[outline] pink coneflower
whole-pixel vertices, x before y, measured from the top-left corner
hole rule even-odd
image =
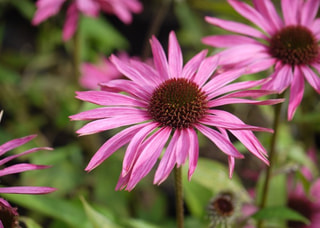
[[[49,187],[45,187],[23,186],[16,186],[14,187],[0,187],[0,193],[4,193],[27,194],[46,194],[55,191],[56,189]],[[43,165],[38,165],[26,163],[21,163],[15,164],[0,169],[0,178],[7,175],[21,173],[26,171],[44,169],[50,167]],[[11,150],[16,148],[28,142],[33,139],[36,135],[31,135],[25,137],[11,140],[1,145],[0,146],[0,156],[2,156]],[[21,153],[4,157],[0,159],[0,165],[1,167],[5,166],[9,161],[10,163],[13,159],[41,150],[52,150],[48,147],[39,147],[37,148],[33,148]]]
[[[262,88],[276,91],[280,94],[290,86],[290,94],[288,110],[288,119],[291,120],[303,97],[305,78],[315,90],[320,94],[320,79],[317,74],[320,72],[320,53],[319,49],[320,31],[320,19],[315,19],[320,4],[320,0],[282,0],[281,3],[283,19],[280,18],[271,0],[253,0],[254,7],[237,0],[228,0],[229,4],[240,14],[260,28],[262,31],[250,26],[241,23],[210,17],[205,17],[206,21],[214,25],[239,34],[235,35],[216,35],[203,38],[204,43],[215,47],[228,48],[219,53],[220,59],[220,64],[227,66],[240,66],[252,64],[252,72],[256,72],[264,70],[274,65],[274,73],[270,76],[270,80]]]
[[[100,10],[110,14],[116,15],[120,20],[127,24],[132,23],[132,13],[138,13],[142,11],[142,4],[137,0],[72,0],[67,10],[65,24],[63,30],[63,40],[69,40],[74,34],[76,30],[78,22],[80,12],[87,16],[92,17],[97,17]],[[36,4],[37,10],[32,21],[33,25],[37,25],[44,21],[50,17],[57,14],[66,0],[38,0]]]
[[[0,198],[0,228],[20,228],[18,219],[19,215],[17,211],[17,208],[12,207],[7,201],[2,198]]]
[[[228,131],[241,141],[248,150],[264,162],[268,164],[267,153],[252,131],[273,131],[269,129],[247,125],[231,113],[215,108],[223,105],[236,103],[275,104],[280,100],[273,100],[261,101],[245,99],[243,97],[257,97],[271,93],[268,91],[247,89],[261,84],[264,80],[230,83],[241,76],[244,70],[234,70],[211,76],[218,64],[218,58],[214,56],[206,58],[206,49],[195,56],[183,66],[183,60],[182,53],[174,32],[171,32],[169,37],[168,60],[159,41],[153,36],[151,40],[154,67],[140,61],[132,60],[128,63],[121,60],[115,56],[111,56],[111,60],[122,74],[126,76],[128,80],[114,80],[102,85],[104,91],[95,91],[77,92],[77,98],[89,102],[104,106],[99,108],[87,111],[71,116],[71,120],[94,120],[77,131],[81,135],[87,135],[115,128],[131,125],[106,141],[93,157],[86,168],[87,172],[95,168],[123,145],[128,144],[124,158],[122,172],[116,189],[123,189],[132,190],[141,179],[148,174],[157,161],[164,147],[168,143],[155,174],[154,184],[160,184],[166,179],[175,165],[180,166],[186,162],[187,157],[189,157],[189,170],[188,175],[190,179],[196,167],[199,149],[197,135],[197,131],[201,132],[229,157],[230,176],[232,175],[235,158],[243,158],[242,154],[235,148],[228,137]]]

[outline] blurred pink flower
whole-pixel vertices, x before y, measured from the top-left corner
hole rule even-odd
[[[84,63],[81,66],[81,72],[80,83],[82,87],[89,89],[95,90],[99,88],[99,83],[107,82],[113,79],[116,79],[121,77],[122,75],[117,69],[112,62],[111,62],[106,58],[102,58],[98,64]],[[129,62],[129,57],[125,56],[128,60]]]
[[[76,30],[78,22],[80,12],[90,17],[97,17],[100,10],[105,12],[109,14],[113,14],[117,16],[120,20],[127,24],[132,23],[132,13],[141,13],[143,5],[137,0],[72,0],[68,7],[66,15],[66,19],[63,30],[63,40],[69,40],[74,34]],[[31,24],[36,25],[41,23],[50,17],[57,14],[66,0],[38,0],[36,3],[37,9]]]
[[[47,187],[20,186],[14,187],[0,187],[0,193],[26,194],[46,194],[52,192],[56,190],[55,188]],[[43,165],[38,165],[26,163],[21,163],[17,164],[10,165],[4,168],[0,169],[0,178],[7,175],[21,173],[26,171],[44,169],[50,167]],[[4,155],[5,153],[26,143],[33,139],[36,135],[31,135],[25,137],[11,140],[1,145],[0,146],[0,156]],[[39,147],[37,148],[33,148],[21,153],[13,155],[8,156],[0,159],[0,165],[1,167],[12,161],[13,159],[41,150],[52,150],[48,147]]]
[[[12,207],[7,201],[2,198],[0,198],[0,228],[16,228],[20,227],[18,219],[19,215],[17,211],[17,208]]]
[[[270,93],[270,91],[246,89],[262,84],[264,80],[256,81],[240,82],[228,84],[243,75],[244,70],[234,70],[211,76],[218,64],[218,58],[214,56],[205,59],[207,53],[206,49],[195,56],[183,66],[183,56],[174,32],[171,32],[169,37],[168,60],[160,43],[154,36],[151,40],[154,67],[140,61],[132,60],[128,63],[121,60],[115,56],[111,56],[111,60],[121,73],[129,79],[120,79],[101,84],[103,91],[93,91],[77,92],[78,99],[104,106],[99,108],[87,111],[71,116],[71,120],[94,120],[77,131],[79,135],[88,135],[115,128],[131,125],[109,139],[95,154],[86,168],[88,172],[96,167],[122,146],[129,143],[124,159],[122,172],[116,189],[123,189],[132,190],[141,179],[148,174],[157,161],[164,147],[168,143],[155,175],[154,184],[160,184],[166,179],[175,165],[180,166],[184,164],[189,156],[189,170],[188,175],[190,179],[196,167],[199,149],[196,129],[203,134],[228,156],[230,176],[233,172],[235,159],[244,157],[233,145],[229,139],[227,131],[234,135],[248,150],[264,162],[268,163],[266,151],[251,131],[264,131],[273,132],[269,129],[247,125],[231,113],[215,108],[226,104],[241,103],[263,104],[267,105],[277,103],[281,100],[258,101],[242,98],[246,97],[259,97]]]
[[[203,38],[203,42],[214,47],[227,48],[227,49],[219,53],[220,59],[220,64],[227,67],[244,66],[251,64],[252,72],[258,72],[274,66],[274,73],[268,77],[271,79],[261,88],[277,91],[280,94],[290,86],[290,94],[288,110],[288,119],[291,120],[303,97],[305,80],[315,89],[317,93],[320,93],[320,79],[318,75],[320,71],[320,53],[319,49],[320,31],[320,19],[315,18],[320,5],[320,0],[282,0],[281,3],[283,19],[280,18],[271,0],[253,0],[254,8],[244,2],[236,0],[228,0],[229,4],[240,14],[247,19],[260,28],[262,31],[250,26],[241,23],[210,17],[205,17],[206,21],[213,25],[217,26],[229,31],[237,33],[236,35],[214,35]]]

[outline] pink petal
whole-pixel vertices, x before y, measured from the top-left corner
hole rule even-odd
[[[75,3],[71,3],[69,7],[66,14],[66,19],[63,30],[63,40],[66,41],[70,39],[74,34],[76,30],[78,24],[79,14],[78,10]]]
[[[147,136],[158,127],[158,124],[154,122],[150,122],[152,123],[149,123],[137,132],[131,140],[127,148],[123,161],[123,166],[121,175],[124,176],[128,174],[132,167],[135,162],[139,152],[139,148]]]
[[[149,123],[145,124],[135,125],[134,126],[127,128],[124,130],[116,134],[105,142],[94,155],[85,169],[86,171],[90,171],[97,167],[99,165],[118,149],[130,141],[135,134],[142,128],[148,124]]]
[[[242,104],[246,104],[265,105],[271,105],[280,103],[284,101],[283,99],[272,99],[260,101],[258,100],[253,100],[237,98],[222,98],[220,99],[212,100],[208,102],[208,106],[212,108],[213,107],[217,107],[226,105],[231,104],[238,104],[238,103]]]
[[[190,144],[189,137],[186,130],[181,130],[181,134],[176,143],[176,147],[175,149],[176,151],[177,167],[179,167],[185,163],[188,155],[189,154]]]
[[[115,188],[115,190],[123,190],[125,188],[129,181],[131,175],[131,170],[130,173],[130,174],[129,174],[125,176],[120,175],[118,182]]]
[[[136,68],[139,72],[144,72],[144,76],[145,75],[149,76],[144,78],[147,80],[148,80],[149,83],[147,84],[156,85],[157,85],[161,83],[162,81],[158,74],[158,73],[151,64],[148,63],[148,60],[146,61],[147,63],[139,61],[132,59],[131,58],[130,63],[130,64]]]
[[[168,55],[168,59],[170,76],[172,78],[177,78],[182,77],[183,55],[182,57],[182,54],[181,49],[175,34],[174,31],[171,31],[169,35]]]
[[[8,162],[16,158],[32,153],[36,152],[40,150],[53,150],[52,148],[46,147],[41,147],[37,148],[33,148],[24,152],[17,154],[6,157],[0,160],[0,166],[3,165]]]
[[[66,0],[38,0],[36,4],[37,5],[37,9],[34,16],[32,20],[32,24],[35,25],[37,25],[44,21],[50,17],[58,13],[62,5],[65,1]]]
[[[76,0],[76,3],[78,10],[82,12],[88,16],[94,17],[98,16],[99,10],[99,4],[93,0]]]
[[[235,164],[235,158],[231,156],[228,156],[229,171],[229,178],[232,178],[233,173]]]
[[[4,168],[1,170],[0,171],[0,176],[3,176],[12,174],[19,173],[32,170],[35,170],[48,168],[51,166],[41,165],[37,165],[25,163],[21,163],[19,164],[11,165],[11,166]]]
[[[80,135],[80,136],[92,134],[116,128],[133,124],[135,124],[150,120],[149,116],[144,116],[141,112],[141,115],[121,116],[122,115],[109,118],[93,121],[85,125],[76,132]]]
[[[121,115],[138,115],[145,112],[143,110],[129,107],[101,107],[103,108],[98,108],[91,110],[85,111],[74,115],[70,117],[72,121],[73,120],[91,120],[105,118],[117,116],[116,113],[121,113]]]
[[[320,18],[316,18],[318,19],[315,19],[310,27],[310,28],[314,34],[317,40],[320,40]]]
[[[281,3],[282,11],[285,23],[286,26],[299,23],[298,19],[299,17],[299,11],[301,8],[302,4],[301,0],[282,0]]]
[[[292,119],[297,108],[301,102],[304,92],[304,82],[303,73],[302,73],[300,68],[299,67],[295,67],[294,71],[293,78],[291,85],[290,92],[290,96],[288,108],[288,120],[292,120]]]
[[[161,129],[148,138],[145,142],[143,146],[141,147],[142,151],[136,161],[132,169],[132,172],[130,176],[130,179],[126,188],[128,191],[132,190],[139,181],[148,174],[156,162],[161,153],[161,152],[169,137],[171,132],[171,128],[167,127]]]
[[[202,87],[205,82],[211,77],[213,73],[216,69],[218,65],[219,58],[216,56],[211,56],[202,61],[202,62],[200,65],[199,69],[196,74],[193,80],[199,87]]]
[[[204,50],[202,51],[196,55],[186,63],[183,69],[182,73],[182,77],[187,79],[191,79],[193,77],[195,73],[198,69],[201,63],[207,54],[207,50]]]
[[[283,23],[281,18],[279,16],[271,0],[253,0],[254,5],[255,7],[263,16],[270,24],[273,28],[273,30],[279,30],[283,27]]]
[[[57,189],[49,187],[36,187],[22,186],[20,187],[0,187],[0,193],[4,193],[19,194],[45,194],[50,193],[57,190]]]
[[[198,124],[194,126],[203,134],[207,137],[223,152],[230,156],[233,156],[237,158],[243,158],[243,156],[232,144],[232,143],[219,133],[216,131],[203,125],[199,124]]]
[[[154,180],[154,184],[156,184],[160,185],[169,175],[174,167],[176,163],[177,150],[176,149],[178,140],[181,135],[181,131],[177,129],[178,130],[175,130],[168,146],[160,162],[155,174]]]
[[[301,24],[307,26],[307,27],[311,26],[314,20],[319,9],[320,1],[318,0],[307,0],[303,5],[301,12]]]
[[[189,164],[188,177],[189,182],[196,168],[199,155],[199,147],[198,138],[197,134],[193,128],[187,128],[187,134],[189,137],[190,144],[189,155]]]
[[[273,66],[276,62],[277,60],[273,58],[268,58],[264,59],[260,59],[251,64],[247,67],[247,73],[250,74],[257,73],[268,69]]]
[[[166,80],[169,79],[169,75],[170,75],[166,56],[164,51],[159,41],[153,36],[151,40],[150,40],[152,52],[153,54],[154,63],[155,67],[159,73],[159,75],[162,80]]]
[[[220,48],[231,47],[239,45],[250,44],[259,44],[258,41],[248,37],[240,35],[212,35],[214,36],[209,36],[202,38],[202,42],[207,45]]]
[[[266,39],[266,37],[264,34],[250,26],[241,23],[225,20],[207,16],[205,19],[207,22],[211,24],[219,27],[223,29],[241,34],[251,36],[257,38]]]
[[[320,94],[320,79],[318,75],[310,68],[307,66],[303,66],[302,64],[301,69],[302,73],[301,76],[304,75],[304,76],[312,87]]]
[[[81,100],[100,105],[106,105],[129,106],[146,107],[147,103],[125,95],[110,92],[102,91],[86,91],[82,92],[76,92],[77,96],[75,97]]]
[[[262,86],[262,89],[271,90],[277,91],[279,94],[283,92],[289,86],[292,81],[293,75],[292,69],[290,65],[284,65],[278,69],[269,77],[272,79]]]
[[[28,142],[37,136],[35,135],[31,135],[21,138],[11,140],[5,143],[0,146],[0,156],[11,150],[20,146]]]
[[[243,2],[241,2],[237,0],[228,0],[229,4],[232,5],[235,10],[244,17],[249,20],[256,25],[261,28],[269,34],[274,32],[275,31],[265,18],[258,12],[253,8],[247,4]]]

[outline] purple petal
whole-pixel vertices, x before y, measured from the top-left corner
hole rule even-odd
[[[169,137],[171,132],[171,128],[167,127],[161,129],[149,137],[144,143],[141,147],[142,151],[136,161],[132,169],[132,172],[130,176],[130,179],[126,188],[128,191],[132,190],[139,181],[148,174],[158,159],[164,146],[166,143]]]
[[[100,119],[95,121],[93,121],[85,125],[76,132],[80,135],[80,136],[92,134],[116,128],[133,124],[135,124],[150,120],[151,119],[143,114],[147,112],[141,110],[141,114],[127,116],[125,115],[118,115],[114,117],[104,119]]]
[[[16,139],[11,140],[5,143],[0,146],[0,156],[11,150],[20,146],[28,142],[37,136],[35,135],[31,135],[29,136],[28,136]]]
[[[12,174],[19,173],[32,170],[35,170],[48,168],[51,166],[41,165],[37,165],[25,163],[22,163],[18,164],[12,165],[1,170],[0,171],[0,177],[3,176]]]
[[[85,169],[86,171],[90,171],[97,167],[99,165],[118,149],[130,141],[135,134],[143,127],[147,125],[148,123],[147,124],[135,125],[124,130],[118,133],[106,141],[99,149],[91,159],[89,163]]]
[[[174,167],[176,163],[177,150],[176,149],[178,140],[181,135],[181,131],[177,129],[178,130],[175,130],[171,140],[162,158],[156,171],[154,179],[154,184],[156,184],[160,185],[169,175]]]
[[[103,105],[130,106],[145,107],[147,106],[147,102],[135,99],[135,98],[126,95],[115,93],[104,91],[85,91],[81,92],[76,92],[77,95],[76,98],[85,101],[99,105]]]
[[[189,137],[190,144],[189,155],[189,164],[188,177],[189,182],[196,168],[199,155],[199,147],[198,138],[197,134],[193,128],[187,128],[187,134]]]
[[[299,17],[299,10],[300,10],[302,5],[302,1],[298,0],[282,0],[281,3],[282,11],[284,19],[285,24],[286,26],[299,23],[298,19]]]
[[[272,79],[262,86],[262,89],[271,90],[277,91],[279,94],[283,92],[289,86],[292,81],[293,75],[292,69],[290,65],[284,65],[278,69],[269,77]]]
[[[225,20],[207,16],[205,19],[207,22],[211,24],[219,27],[223,29],[241,34],[251,36],[257,38],[266,39],[266,36],[261,32],[257,30],[252,27],[241,23]]]
[[[182,73],[183,59],[181,49],[175,34],[172,30],[169,35],[169,40],[168,55],[168,59],[170,76],[171,78],[175,78],[182,77]]]
[[[127,148],[123,161],[122,176],[124,176],[128,174],[137,158],[139,151],[140,153],[139,148],[146,137],[148,135],[158,127],[158,124],[154,122],[151,122],[137,132],[136,133],[132,139]]]
[[[198,130],[212,141],[221,151],[230,156],[232,156],[238,158],[243,158],[244,156],[233,146],[231,142],[218,132],[212,129],[200,124],[195,125],[195,126]]]
[[[36,187],[26,186],[23,186],[19,187],[0,187],[0,193],[4,193],[19,194],[45,194],[53,192],[57,190],[57,189],[49,187]]]
[[[182,73],[182,77],[187,79],[191,79],[193,77],[195,73],[198,69],[201,63],[207,54],[207,50],[204,50],[202,51],[196,55],[186,63],[183,69]]]
[[[302,75],[304,75],[307,80],[312,87],[320,94],[320,79],[318,75],[310,68],[307,66],[301,66]]]
[[[202,38],[202,42],[207,45],[220,48],[231,47],[239,45],[250,44],[259,44],[259,42],[251,38],[245,36],[239,35],[212,35],[214,36],[209,36]]]
[[[74,34],[77,28],[79,17],[79,12],[75,4],[76,3],[71,3],[68,9],[66,14],[66,18],[65,23],[63,29],[63,40],[66,41],[70,39]]]
[[[273,4],[270,0],[253,0],[254,5],[256,9],[260,12],[267,21],[269,21],[270,25],[271,27],[272,25],[273,30],[279,30],[283,27],[283,23],[281,18],[279,16]]]
[[[167,59],[164,51],[159,41],[153,36],[151,40],[150,41],[153,55],[154,63],[155,67],[159,73],[161,80],[165,80],[169,79],[169,69]]]
[[[304,92],[304,80],[302,71],[299,67],[295,67],[294,71],[293,78],[291,85],[290,92],[290,96],[288,108],[288,120],[292,120],[292,119],[297,108],[301,102]]]
[[[202,61],[202,62],[193,80],[199,87],[203,87],[201,86],[211,77],[213,73],[216,69],[218,65],[218,62],[219,60],[217,56],[211,56]]]
[[[41,147],[37,148],[33,148],[24,152],[17,154],[6,157],[0,160],[0,166],[3,165],[8,162],[16,158],[32,153],[36,152],[40,150],[53,150],[52,148],[46,147]]]
[[[237,0],[228,0],[229,4],[232,5],[235,10],[244,17],[249,20],[256,25],[261,28],[269,34],[274,32],[275,31],[270,24],[262,15],[253,8],[247,4],[243,2],[241,2]]]
[[[307,0],[303,5],[301,12],[301,19],[300,23],[303,25],[307,26],[307,27],[311,26],[314,20],[319,9],[320,1],[318,0]]]

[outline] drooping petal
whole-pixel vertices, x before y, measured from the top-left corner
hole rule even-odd
[[[11,140],[5,143],[0,146],[0,156],[11,150],[20,146],[28,142],[37,136],[35,135],[31,135],[29,136],[28,136],[16,139]]]
[[[187,128],[187,134],[189,137],[190,142],[189,157],[189,164],[188,177],[189,182],[196,168],[199,155],[199,146],[197,134],[193,128]]]
[[[36,2],[37,8],[37,9],[34,16],[32,20],[32,24],[35,25],[37,25],[44,21],[50,17],[58,13],[61,8],[62,4],[67,0],[39,0]]]
[[[75,33],[77,28],[79,17],[79,12],[77,8],[75,3],[71,3],[67,10],[65,23],[63,28],[63,32],[62,36],[64,41],[68,41]]]
[[[169,69],[170,74],[170,78],[177,78],[182,77],[182,71],[183,61],[182,52],[179,44],[175,34],[172,30],[169,35],[168,57]]]
[[[302,64],[301,69],[302,73],[309,83],[316,91],[316,92],[320,94],[320,77],[311,69],[307,66],[303,66]]]
[[[269,77],[272,79],[262,86],[262,89],[271,90],[277,91],[279,94],[283,92],[284,90],[288,88],[288,87],[292,81],[293,75],[292,69],[290,65],[284,65],[278,69],[276,69],[274,73]]]
[[[263,33],[256,29],[247,25],[241,23],[225,20],[207,16],[205,19],[207,22],[213,25],[217,26],[221,28],[229,31],[234,32],[245,35],[257,38],[266,39],[266,37]]]
[[[158,127],[158,123],[154,122],[152,122],[147,125],[141,129],[132,137],[131,141],[128,146],[123,160],[122,176],[124,176],[128,174],[132,167],[135,162],[139,152],[139,148],[147,136]]]
[[[139,125],[135,125],[124,130],[118,133],[106,141],[99,149],[94,155],[85,169],[86,171],[90,171],[92,170],[99,165],[118,149],[129,142],[138,131],[145,126],[147,125],[145,124],[141,124]]]
[[[0,193],[20,194],[45,194],[53,192],[57,190],[56,188],[46,187],[42,187],[24,186],[18,186],[16,187],[0,187]]]
[[[300,68],[299,67],[295,67],[294,71],[293,78],[290,89],[290,95],[288,109],[288,120],[292,120],[292,119],[297,108],[301,102],[302,98],[303,98],[304,88],[304,79],[303,74]]]
[[[132,190],[139,181],[148,174],[156,162],[161,153],[162,150],[168,139],[170,135],[171,129],[170,127],[166,127],[161,129],[148,138],[145,142],[143,146],[141,147],[142,151],[136,161],[132,169],[132,173],[129,181],[126,188],[128,191]]]
[[[229,141],[223,136],[218,132],[210,128],[206,127],[203,125],[198,124],[194,126],[198,129],[198,130],[212,141],[221,151],[230,156],[232,156],[238,158],[243,158],[243,155],[234,147],[230,141]]]

